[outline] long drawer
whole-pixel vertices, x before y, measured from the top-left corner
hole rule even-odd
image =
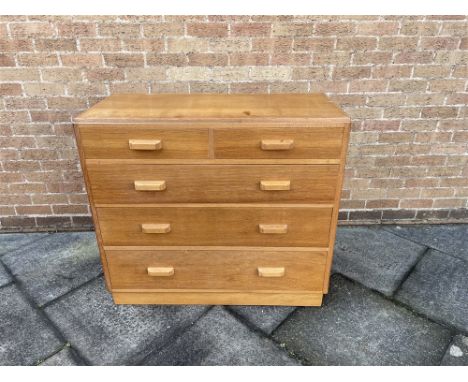
[[[327,247],[328,245],[332,208],[297,205],[286,206],[282,205],[270,206],[249,205],[233,206],[227,205],[194,204],[186,206],[168,205],[137,207],[105,207],[97,208],[101,234],[105,246],[182,246],[186,245],[201,246],[216,246],[315,247]]]
[[[208,159],[208,128],[176,128],[147,125],[118,124],[116,125],[78,125],[81,142],[85,158],[90,159]]]
[[[285,290],[322,291],[326,256],[326,252],[304,251],[278,251],[264,250],[260,251],[234,250],[219,251],[205,250],[193,250],[187,251],[177,250],[139,251],[115,250],[106,252],[110,275],[113,289],[191,289],[228,290]]]
[[[222,203],[278,202],[287,203],[333,203],[339,169],[338,165],[159,165],[99,164],[91,163],[87,165],[94,202],[99,204],[142,203],[194,203],[199,202]]]
[[[343,127],[312,127],[271,127],[254,129],[240,128],[221,128],[213,130],[214,140],[214,154],[217,159],[237,159],[241,158],[252,159],[292,159],[296,158],[309,159],[339,159],[341,154],[343,139]]]

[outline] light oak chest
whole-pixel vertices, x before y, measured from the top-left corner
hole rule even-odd
[[[321,304],[323,294],[327,293],[350,122],[348,117],[322,94],[232,95],[173,95],[114,95],[99,103],[75,119],[75,131],[98,240],[107,286],[117,304],[194,304],[295,305],[313,306]]]

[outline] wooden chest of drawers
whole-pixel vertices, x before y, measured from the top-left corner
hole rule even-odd
[[[350,124],[349,118],[322,94],[232,95],[128,95],[112,95],[75,118],[75,132],[94,222],[107,286],[117,304],[196,304],[295,305],[312,306],[321,304],[323,294],[327,293]]]

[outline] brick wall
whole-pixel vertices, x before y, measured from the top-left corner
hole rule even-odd
[[[158,93],[163,92],[325,92],[348,112],[353,122],[340,219],[347,222],[435,221],[442,222],[468,220],[467,113],[468,24],[466,16],[427,16],[395,17],[238,16],[92,17],[5,16],[0,18],[0,221],[2,231],[90,227],[89,210],[72,131],[71,118],[111,93],[124,92]]]

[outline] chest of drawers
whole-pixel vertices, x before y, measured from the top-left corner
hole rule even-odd
[[[327,293],[350,124],[349,118],[323,94],[193,95],[148,95],[128,94],[110,96],[74,119],[74,126],[107,286],[117,304],[215,304],[316,306],[321,304],[323,294]]]

